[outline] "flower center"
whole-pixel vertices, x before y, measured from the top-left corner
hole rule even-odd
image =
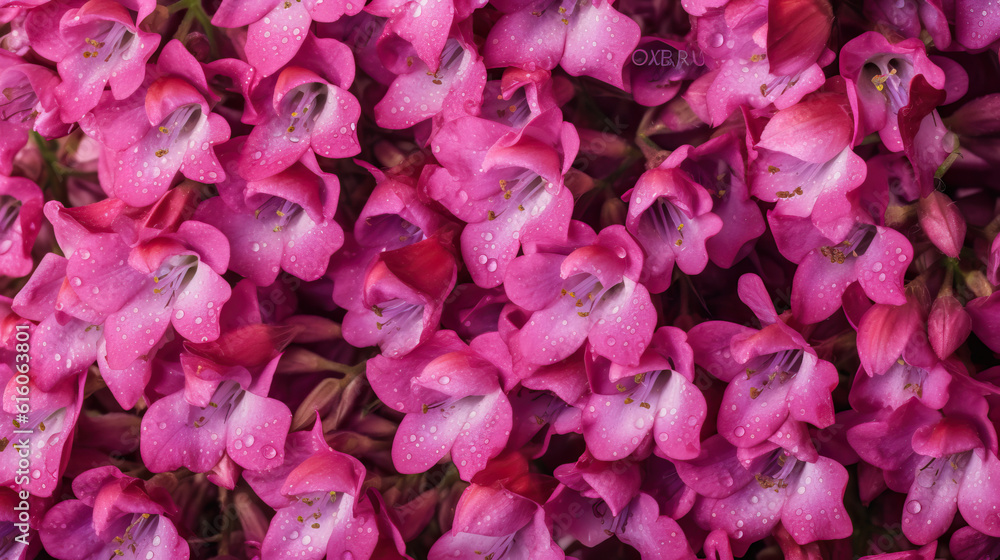
[[[180,107],[171,112],[161,123],[157,130],[156,140],[163,146],[155,151],[156,158],[161,158],[170,153],[171,148],[177,147],[183,149],[183,145],[200,122],[202,114],[200,105],[195,104],[189,104]]]
[[[838,264],[842,264],[846,262],[848,258],[856,258],[864,254],[874,239],[877,232],[874,226],[867,225],[856,225],[848,235],[846,239],[836,246],[825,246],[820,248],[820,253],[825,257],[829,258],[831,263]]]
[[[21,201],[14,197],[7,195],[2,195],[0,198],[0,233],[6,233],[16,220],[19,214],[20,209],[22,205]]]
[[[99,60],[104,63],[110,62],[112,58],[118,60],[129,47],[135,34],[123,25],[119,23],[113,23],[108,27],[91,37],[84,38],[83,57],[86,59]]]
[[[132,515],[132,520],[120,536],[115,536],[113,540],[114,552],[114,556],[125,556],[125,548],[135,554],[138,547],[137,542],[143,542],[147,533],[156,528],[159,524],[156,516],[149,513],[136,513]],[[154,543],[159,543],[158,537],[154,537]]]
[[[603,297],[610,289],[603,287],[597,277],[591,274],[577,274],[565,280],[561,292],[561,297],[569,296],[571,298],[576,299],[575,308],[577,308],[577,314],[581,317],[587,317],[595,310]]]
[[[867,77],[876,90],[884,95],[892,112],[896,113],[909,104],[909,79],[912,73],[909,64],[897,58],[890,58],[884,56],[869,60],[865,65],[863,72],[863,77]]]
[[[0,120],[24,123],[32,119],[38,115],[38,111],[34,110],[38,102],[38,98],[30,84],[25,81],[17,85],[2,88],[2,93],[5,99],[0,101]]]
[[[184,289],[193,278],[197,270],[199,259],[194,255],[175,255],[165,260],[156,271],[153,277],[155,286],[153,292],[159,295],[165,293],[169,294],[168,304],[173,301],[178,291]]]
[[[234,381],[223,381],[217,388],[208,406],[201,409],[201,414],[193,425],[197,429],[210,423],[218,413],[223,415],[224,420],[228,418],[233,409],[237,406],[242,399],[244,392],[239,384]],[[202,366],[198,366],[200,371]]]
[[[280,232],[293,220],[302,212],[301,206],[276,196],[272,196],[255,210],[255,219],[262,220],[269,225],[271,221],[277,222],[272,228],[272,232]]]
[[[502,559],[515,543],[514,534],[511,534],[496,538],[490,548],[484,551],[480,550],[473,551],[484,560],[498,560]]]
[[[757,399],[764,390],[775,387],[775,382],[781,385],[793,378],[797,373],[802,364],[804,357],[804,352],[800,349],[782,351],[765,357],[763,362],[756,369],[746,368],[747,380],[755,378],[760,383],[760,387],[751,386],[749,391],[751,399]]]
[[[373,305],[371,309],[379,319],[384,319],[381,321],[376,321],[376,328],[381,331],[386,327],[391,326],[394,330],[399,331],[421,320],[423,315],[423,305],[413,304],[407,302],[401,299],[393,299],[380,305]]]
[[[774,451],[763,463],[759,471],[754,474],[755,479],[762,489],[773,489],[776,493],[789,485],[789,480],[797,477],[804,467],[804,463],[789,455],[784,451],[779,449]]]
[[[670,201],[663,197],[659,197],[641,216],[640,227],[652,233],[666,244],[679,247],[683,244],[684,236],[683,230],[685,226],[686,215]]]
[[[502,215],[514,207],[519,212],[524,212],[528,207],[532,208],[532,213],[536,212],[534,208],[537,198],[544,192],[549,183],[540,176],[528,170],[524,170],[510,179],[499,179],[499,185],[502,192],[502,200],[498,206],[499,211],[492,210],[488,211],[488,220],[491,221]]]
[[[296,143],[302,140],[304,136],[310,133],[317,119],[325,106],[328,95],[328,85],[314,82],[296,87],[287,95],[283,99],[287,121],[285,132],[289,141]]]

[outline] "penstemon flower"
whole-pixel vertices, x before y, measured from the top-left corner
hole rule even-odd
[[[1000,558],[1000,365],[1000,73],[1000,11],[983,0],[679,0],[16,0],[0,7],[0,559],[256,560],[639,559],[982,560]]]

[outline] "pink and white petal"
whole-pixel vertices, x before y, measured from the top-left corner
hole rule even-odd
[[[471,411],[475,409],[478,403],[484,397],[469,397],[454,403],[454,408],[430,408],[427,413],[410,413],[405,416],[397,429],[392,446],[392,457],[395,468],[401,473],[410,474],[425,472],[436,464],[452,449]]]
[[[686,460],[694,459],[699,455],[701,447],[700,433],[707,415],[707,405],[704,396],[699,389],[681,375],[672,372],[669,379],[660,394],[658,404],[659,408],[653,428],[654,440],[658,448],[663,455],[671,459]]]
[[[966,469],[966,473],[959,490],[958,499],[958,507],[964,519],[975,529],[993,537],[1000,537],[1000,503],[1000,463],[994,453],[986,449],[974,449]]]
[[[512,409],[507,396],[500,391],[483,397],[470,413],[468,422],[459,433],[452,450],[452,458],[456,465],[463,480],[471,481],[476,474],[485,468],[488,461],[499,454],[506,446],[512,426]]]
[[[210,342],[219,338],[219,312],[225,302],[229,300],[232,292],[228,282],[207,266],[199,263],[194,276],[173,303],[170,322],[181,336],[193,342]]]
[[[354,500],[347,496],[338,497],[338,504],[345,504],[334,511],[324,512],[311,504],[324,499],[322,495],[304,496],[309,498],[309,503],[302,501],[295,502],[290,506],[279,509],[271,520],[261,546],[262,557],[277,558],[299,558],[303,560],[320,560],[326,556],[326,548],[334,531],[349,521],[342,516],[350,516],[350,506]],[[318,510],[325,514],[313,519]]]
[[[502,16],[491,29],[484,47],[484,63],[490,68],[514,66],[530,71],[555,69],[562,57],[568,32],[568,22],[564,22],[563,15],[550,8],[539,16],[534,15],[528,10],[520,10]]]
[[[232,28],[237,28],[249,25],[261,19],[271,11],[276,4],[276,0],[223,0],[213,15],[211,22],[215,27]]]
[[[298,51],[312,24],[312,18],[305,2],[297,1],[290,2],[278,1],[264,17],[249,24],[245,49],[247,60],[264,77],[273,74],[292,59]]]
[[[593,3],[580,4],[572,17],[566,37],[565,48],[560,64],[570,75],[577,76],[585,75],[590,76],[623,90],[622,71],[629,59],[626,53],[631,53],[637,47],[641,34],[639,25],[629,17],[615,10],[611,2],[603,2],[599,4]]]
[[[830,258],[822,255],[821,250],[817,248],[812,250],[803,258],[795,272],[791,297],[792,308],[796,317],[806,324],[812,324],[823,320],[834,314],[840,308],[844,292],[857,279],[856,268],[846,263],[831,262]]]
[[[877,303],[899,305],[906,303],[904,285],[904,276],[909,265],[913,258],[913,247],[905,236],[894,229],[879,227],[876,235],[866,252],[857,259],[858,279],[866,294]]]
[[[155,526],[135,535],[131,544],[136,548],[129,546],[125,549],[131,551],[134,559],[143,559],[152,554],[156,556],[164,555],[170,559],[187,560],[190,556],[190,547],[187,541],[181,537],[173,523],[163,515],[155,515]]]
[[[517,342],[522,356],[532,364],[552,364],[571,356],[586,339],[591,329],[592,319],[587,316],[581,316],[575,304],[576,300],[571,297],[561,297],[551,306],[533,313],[525,326],[519,331]]]
[[[360,145],[357,138],[356,130],[361,111],[360,103],[351,93],[334,85],[327,85],[328,93],[325,107],[315,122],[310,141],[310,145],[317,154],[332,158],[344,158],[354,156],[360,152]]]
[[[654,425],[655,419],[654,412],[649,403],[642,403],[635,401],[627,394],[604,395],[592,394],[582,416],[583,432],[588,450],[596,459],[604,461],[613,461],[627,457],[647,438]]]
[[[512,302],[528,311],[536,311],[544,309],[552,305],[560,295],[560,290],[563,284],[564,280],[560,274],[560,266],[565,259],[564,255],[545,253],[532,253],[518,258],[511,262],[504,280],[505,293]]]
[[[917,472],[906,499],[902,516],[902,529],[905,536],[916,545],[924,545],[940,537],[951,525],[958,508],[957,500],[962,479],[964,473],[956,467],[954,461],[944,460],[934,467]],[[931,460],[924,457],[925,462]]]
[[[170,297],[167,293],[156,294],[151,284],[145,284],[140,292],[119,310],[109,315],[104,328],[104,333],[108,352],[107,357],[108,365],[114,369],[125,369],[137,359],[148,356],[151,350],[166,331],[170,323],[170,314],[172,310],[168,304]]]
[[[614,295],[606,296],[601,305],[601,312],[595,323],[591,326],[588,338],[595,352],[618,364],[629,365],[637,364],[651,340],[656,323],[656,311],[652,303],[648,292],[644,285],[635,283],[628,278],[622,278],[622,286]]]
[[[211,415],[211,411],[190,406],[184,398],[183,390],[153,402],[143,417],[141,427],[140,450],[143,461],[152,472],[168,472],[184,466],[194,472],[208,472],[216,465],[225,451],[225,421],[222,415]],[[204,425],[198,420],[203,417],[208,417]]]
[[[781,514],[781,521],[797,544],[805,544],[821,540],[832,540],[848,537],[852,534],[853,528],[851,520],[843,506],[843,497],[848,481],[848,474],[845,468],[834,460],[821,456],[816,463],[805,463],[799,475],[797,484],[788,486],[785,491],[788,497]]]
[[[718,429],[720,434],[737,447],[747,448],[752,447],[766,440],[783,424],[789,413],[786,400],[790,390],[790,385],[771,384],[760,390],[755,399],[751,397],[754,382],[759,382],[758,375],[749,380],[744,376],[736,377],[725,390],[718,419]]]
[[[245,391],[241,401],[231,413],[226,423],[227,437],[227,453],[241,467],[256,471],[267,471],[280,466],[284,461],[285,440],[291,424],[292,416],[291,412],[285,404],[278,400],[264,397]]]

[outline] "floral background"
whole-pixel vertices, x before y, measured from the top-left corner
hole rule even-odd
[[[0,247],[0,559],[450,559],[1000,559],[1000,270],[1000,3],[982,0],[355,0],[0,0]]]

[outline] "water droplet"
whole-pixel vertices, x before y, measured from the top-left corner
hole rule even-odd
[[[498,264],[496,260],[495,259],[491,259],[487,264],[487,269],[489,272],[493,272],[497,270]]]
[[[610,337],[608,339],[607,337],[606,344],[609,346],[613,346],[616,344],[616,340],[614,338]]]
[[[696,425],[698,421],[697,417],[693,416],[690,416],[687,421],[688,425],[692,427]]]
[[[255,439],[253,435],[248,435],[248,436],[245,441],[246,446],[249,447],[253,446]]]
[[[881,262],[877,262],[873,264],[872,271],[876,272],[880,271],[883,267],[883,266]]]
[[[161,422],[158,424],[158,428],[162,430],[167,428],[165,427],[167,427],[165,422]]]
[[[724,38],[722,34],[716,33],[712,37],[710,42],[711,46],[716,48],[721,47],[724,41]]]
[[[273,459],[276,455],[276,450],[273,446],[267,445],[262,448],[261,452],[263,456],[267,459]]]
[[[78,287],[82,285],[82,280],[78,277],[72,277],[71,282],[74,286]]]
[[[741,426],[739,426],[735,428],[734,433],[736,437],[741,437],[745,435],[745,429]]]
[[[438,380],[440,384],[445,385],[446,385],[450,382],[450,378],[447,376],[443,376]]]
[[[922,507],[920,503],[916,500],[912,500],[906,503],[906,509],[909,513],[913,514],[917,514],[921,511]]]
[[[79,252],[80,257],[85,260],[90,259],[91,255],[89,251],[85,249],[81,249]]]

